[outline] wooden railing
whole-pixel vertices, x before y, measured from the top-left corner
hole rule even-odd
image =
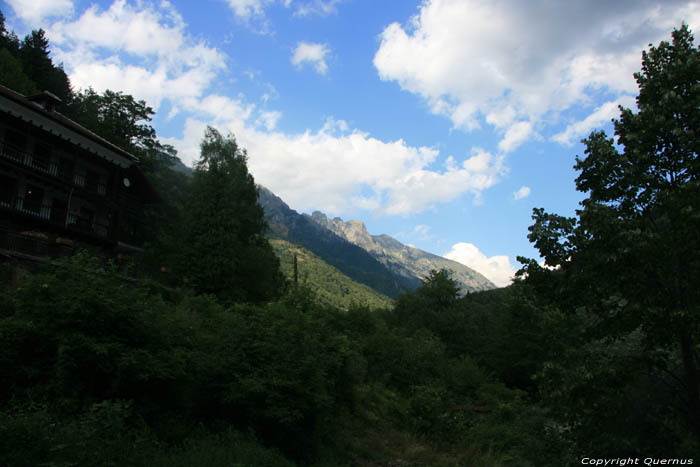
[[[0,143],[0,158],[14,162],[16,164],[24,166],[45,174],[59,179],[64,182],[86,190],[92,193],[96,193],[103,196],[107,194],[107,186],[103,181],[99,180],[89,179],[83,174],[75,171],[65,172],[55,162],[44,160],[32,153],[24,151],[6,143]]]
[[[21,214],[25,216],[45,221],[55,226],[78,232],[91,234],[99,237],[108,238],[110,235],[110,225],[73,212],[68,212],[64,209],[62,209],[39,202],[28,200],[22,197],[13,197],[9,199],[0,200],[0,209]]]
[[[65,257],[73,255],[76,250],[75,244],[70,240],[60,237],[50,237],[39,232],[31,231],[27,231],[19,232],[10,230],[4,227],[0,226],[0,250],[15,252],[36,257]]]

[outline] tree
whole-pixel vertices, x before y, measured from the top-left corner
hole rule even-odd
[[[19,54],[20,42],[14,32],[8,32],[5,27],[5,16],[0,11],[0,84],[26,95],[34,94],[38,91],[35,84],[23,70],[22,62],[19,59]]]
[[[137,101],[133,96],[119,92],[107,90],[101,95],[96,93],[91,87],[76,95],[70,111],[80,123],[122,149],[136,153],[160,148],[156,136],[156,132],[150,124],[154,111],[142,100]]]
[[[36,86],[27,75],[23,72],[21,63],[5,48],[0,48],[0,76],[0,84],[23,94],[28,95],[37,93]]]
[[[72,98],[73,94],[69,80],[61,65],[55,66],[50,56],[49,41],[46,37],[43,29],[33,30],[22,42],[19,49],[19,58],[23,65],[24,73],[35,83],[37,88],[41,91],[48,91],[54,94],[62,100],[62,105],[60,110],[64,110]]]
[[[279,262],[265,236],[266,224],[262,207],[258,203],[258,190],[246,165],[247,156],[245,150],[241,150],[233,136],[223,137],[216,129],[208,127],[201,145],[201,157],[196,166],[190,189],[189,197],[185,204],[184,234],[180,270],[199,292],[215,294],[226,301],[248,301],[259,302],[279,297],[286,283],[279,267]]]
[[[613,121],[617,143],[601,131],[594,131],[585,141],[585,157],[578,158],[575,167],[580,173],[576,181],[577,189],[588,195],[577,212],[577,218],[565,218],[535,208],[529,237],[549,265],[561,269],[547,272],[532,262],[525,268],[540,284],[543,273],[555,284],[549,290],[571,309],[587,310],[597,317],[590,330],[594,335],[623,338],[641,330],[648,364],[662,369],[680,382],[677,396],[684,402],[681,412],[696,438],[700,441],[700,314],[700,289],[696,285],[700,271],[700,164],[698,160],[700,117],[700,51],[693,46],[693,37],[686,24],[672,34],[672,43],[664,42],[642,53],[642,70],[634,75],[639,87],[636,111],[620,107],[621,118]],[[657,357],[661,351],[668,352],[664,358]]]
[[[0,48],[7,49],[14,57],[18,56],[19,51],[20,43],[19,39],[13,31],[8,31],[5,27],[5,18],[4,14],[0,10]]]

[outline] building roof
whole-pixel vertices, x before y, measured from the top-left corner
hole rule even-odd
[[[58,97],[47,91],[33,96],[25,96],[4,86],[0,85],[0,109],[32,123],[52,133],[61,138],[79,146],[100,157],[109,159],[114,163],[123,167],[131,166],[139,160],[136,156],[124,150],[56,111],[54,109],[61,101]]]

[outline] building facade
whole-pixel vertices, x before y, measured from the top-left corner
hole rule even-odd
[[[101,255],[123,258],[139,252],[142,246],[141,229],[144,203],[153,202],[153,195],[145,179],[137,167],[137,158],[55,111],[55,107],[61,100],[47,92],[26,97],[0,85],[0,258],[42,259],[48,257],[68,256],[81,249],[86,249]]]

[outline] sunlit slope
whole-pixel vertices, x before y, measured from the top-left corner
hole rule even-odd
[[[271,243],[275,252],[280,259],[281,268],[286,277],[293,281],[293,256],[297,254],[298,274],[299,284],[306,286],[313,291],[321,303],[343,309],[348,309],[352,304],[356,304],[376,308],[387,307],[392,303],[390,298],[377,292],[369,287],[352,280],[334,267],[329,265],[310,251],[285,240],[273,239]]]

